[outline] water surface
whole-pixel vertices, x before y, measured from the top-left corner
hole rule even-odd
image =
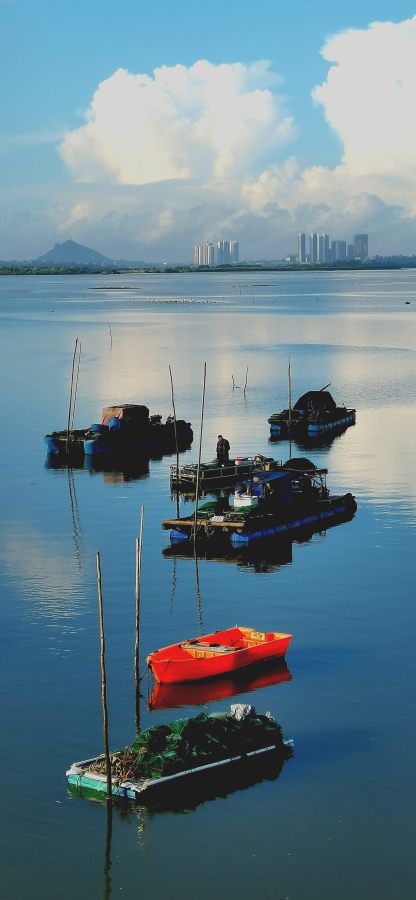
[[[411,899],[416,893],[411,854],[414,778],[411,761],[415,735],[411,709],[414,680],[414,536],[415,520],[416,272],[306,273],[5,277],[0,278],[1,466],[2,484],[0,525],[3,821],[1,830],[2,896],[10,900],[79,900],[104,896],[105,805],[69,794],[64,773],[70,763],[102,750],[95,551],[101,551],[107,644],[110,739],[114,748],[134,738],[134,554],[141,504],[145,509],[141,628],[141,659],[154,648],[187,637],[235,624],[286,631],[294,635],[286,660],[292,678],[258,686],[242,683],[239,699],[273,713],[296,750],[278,778],[161,813],[135,809],[113,815],[110,896],[191,899],[273,896],[279,900],[369,900]],[[310,450],[291,448],[328,468],[328,484],[333,493],[351,491],[359,503],[355,520],[298,544],[269,548],[255,558],[199,561],[199,606],[194,560],[161,555],[169,540],[159,523],[175,511],[169,488],[170,456],[142,461],[132,471],[46,468],[43,433],[66,426],[71,359],[76,336],[82,341],[82,356],[75,422],[78,428],[97,420],[102,406],[117,402],[145,402],[153,413],[170,414],[169,364],[172,368],[178,415],[199,424],[203,361],[208,362],[203,458],[212,459],[218,432],[225,434],[237,456],[259,452],[284,460],[290,455],[287,442],[270,445],[267,416],[287,405],[287,360],[290,353],[294,399],[329,382],[336,401],[357,407],[357,425],[331,441]],[[142,728],[201,710],[193,694],[179,710],[141,708]],[[202,709],[228,709],[232,698],[203,698]],[[182,459],[195,460],[198,440]],[[132,287],[129,291],[105,290],[109,286]],[[246,397],[241,389],[248,368]]]

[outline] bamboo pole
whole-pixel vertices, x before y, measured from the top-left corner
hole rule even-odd
[[[79,376],[80,365],[81,353],[81,342],[79,342],[77,371],[75,386],[74,397],[72,407],[71,428],[71,432],[73,431],[76,402]]]
[[[196,541],[197,523],[198,498],[199,492],[200,467],[201,459],[202,440],[203,428],[204,408],[205,396],[206,374],[206,362],[204,362],[202,395],[201,406],[201,415],[200,430],[199,449],[197,469],[196,491],[194,518],[194,541]]]
[[[103,732],[107,779],[107,803],[112,803],[112,791],[111,768],[108,735],[108,718],[106,688],[105,653],[105,637],[104,632],[103,609],[101,578],[100,555],[98,550],[96,555],[99,616],[101,651],[100,657],[101,659],[101,687],[103,718]]]
[[[244,389],[244,397],[246,393],[246,392],[248,376],[248,367],[247,365],[246,372],[245,382]]]
[[[169,364],[169,369],[171,384],[172,405],[173,409],[174,425],[175,442],[176,450],[176,496],[177,514],[177,518],[179,518],[179,452],[177,434],[176,417],[176,413],[174,397],[173,379],[172,376],[171,366]]]
[[[289,458],[291,458],[291,427],[292,411],[291,388],[291,375],[290,354],[288,357],[288,393],[289,415],[288,423],[289,443]]]
[[[67,431],[66,452],[68,455],[69,445],[69,436],[71,415],[72,403],[73,386],[74,372],[75,361],[78,342],[78,338],[76,338],[74,351],[72,363],[71,378],[70,393],[68,413]]]
[[[136,541],[136,567],[135,590],[135,648],[134,661],[136,694],[136,727],[137,733],[140,733],[140,695],[141,697],[140,684],[139,641],[140,637],[140,607],[141,585],[141,566],[142,556],[143,528],[144,508],[142,505],[141,509],[139,537]]]

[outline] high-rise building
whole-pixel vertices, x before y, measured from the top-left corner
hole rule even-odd
[[[317,261],[317,237],[318,237],[316,233],[310,233],[310,243],[309,262],[314,265]]]
[[[239,259],[239,254],[238,241],[231,241],[230,244],[230,260],[232,264],[234,264],[238,263]]]
[[[347,244],[347,257],[346,257],[348,261],[354,259],[354,245],[352,244]]]
[[[354,258],[358,258],[362,260],[366,259],[368,256],[368,234],[357,234],[353,236],[353,249]]]
[[[200,244],[194,246],[194,265],[197,266],[204,265],[204,245]]]
[[[317,245],[316,262],[323,264],[329,261],[329,236],[326,234],[317,234]]]
[[[206,242],[204,249],[204,264],[210,267],[215,266],[215,250],[214,245],[210,242]]]
[[[306,237],[304,233],[300,233],[298,236],[298,263],[306,263],[306,250],[305,243]]]
[[[218,241],[216,246],[217,250],[217,265],[229,265],[231,261],[230,250],[230,242],[222,240],[223,241]]]
[[[333,263],[340,262],[345,262],[347,259],[347,241],[338,239],[331,242],[331,246],[332,260]]]
[[[345,240],[336,240],[331,242],[332,254],[332,262],[338,262],[345,261],[347,257],[347,246]]]

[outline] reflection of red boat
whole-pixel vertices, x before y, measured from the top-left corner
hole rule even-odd
[[[168,646],[147,656],[147,663],[153,672],[157,681],[170,683],[197,680],[231,672],[249,665],[284,656],[292,636],[288,634],[271,632],[258,632],[248,628],[236,626],[219,632]]]
[[[212,701],[217,701],[229,697],[253,692],[261,688],[289,681],[292,677],[285,660],[277,660],[256,666],[252,669],[238,671],[228,675],[206,680],[202,682],[191,682],[179,684],[164,684],[156,683],[148,701],[148,710],[172,709],[180,707],[204,705]]]

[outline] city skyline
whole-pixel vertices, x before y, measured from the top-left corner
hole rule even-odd
[[[207,266],[212,267],[216,265],[231,265],[239,263],[238,241],[235,240],[231,241],[219,240],[214,244],[211,242],[206,242],[203,244],[198,244],[194,245],[194,266]]]
[[[331,247],[328,233],[309,233],[309,252],[306,254],[306,233],[302,232],[298,234],[298,240],[297,261],[301,264],[305,263],[314,264],[321,264],[348,261],[355,259],[364,260],[368,258],[368,233],[360,233],[354,234],[352,244],[348,243],[347,239],[336,239],[331,241]]]

